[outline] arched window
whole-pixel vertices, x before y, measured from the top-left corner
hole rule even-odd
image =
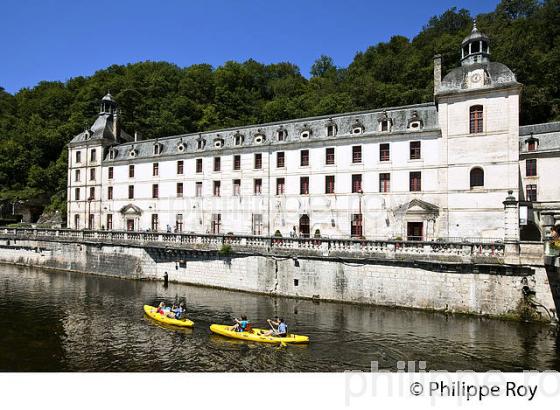
[[[470,172],[470,185],[471,189],[477,187],[483,187],[484,185],[484,172],[482,168],[473,168]]]
[[[483,105],[477,105],[470,107],[470,134],[479,133],[483,133]]]

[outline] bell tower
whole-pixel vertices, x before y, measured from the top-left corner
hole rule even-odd
[[[461,62],[462,66],[466,66],[478,63],[488,63],[490,60],[490,50],[489,46],[490,42],[488,36],[478,30],[476,21],[474,19],[472,31],[462,42],[462,57]]]

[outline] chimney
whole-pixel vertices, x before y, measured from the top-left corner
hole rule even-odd
[[[437,94],[441,86],[442,74],[442,67],[441,69],[442,62],[442,58],[441,54],[438,54],[434,56],[434,95]]]
[[[117,139],[119,136],[119,132],[118,115],[118,111],[116,108],[113,114],[113,134]]]
[[[134,141],[137,142],[138,140],[138,133],[136,130],[134,133]]]

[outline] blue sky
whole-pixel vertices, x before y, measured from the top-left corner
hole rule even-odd
[[[473,15],[494,10],[498,0],[395,0],[389,1],[345,0],[341,1],[327,0],[151,0],[3,0],[0,6],[0,37],[1,41],[0,86],[13,93],[24,87],[32,87],[42,80],[64,80],[79,75],[89,75],[112,64],[124,64],[147,60],[172,62],[182,66],[200,63],[208,63],[217,66],[229,60],[243,61],[250,58],[265,63],[287,61],[297,64],[306,77],[314,60],[322,54],[331,56],[337,66],[346,66],[351,62],[355,53],[397,34],[414,37],[432,16],[441,14],[450,7],[467,8]]]

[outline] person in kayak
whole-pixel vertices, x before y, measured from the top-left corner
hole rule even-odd
[[[276,337],[286,337],[288,333],[288,327],[283,318],[278,318],[277,316],[274,320],[268,319],[267,320],[267,321],[272,328],[272,329],[268,331],[263,333],[263,336],[270,336],[272,335]]]
[[[236,318],[234,318],[235,324],[228,330],[238,332],[243,332],[249,330],[250,325],[246,315],[242,315],[240,320]]]
[[[181,319],[185,312],[185,306],[183,302],[181,302],[178,306],[174,305],[174,306],[171,310],[170,317],[179,320]]]
[[[165,303],[163,302],[161,302],[158,306],[156,312],[157,313],[162,314],[160,315],[165,315],[165,310],[164,312],[165,307]]]

